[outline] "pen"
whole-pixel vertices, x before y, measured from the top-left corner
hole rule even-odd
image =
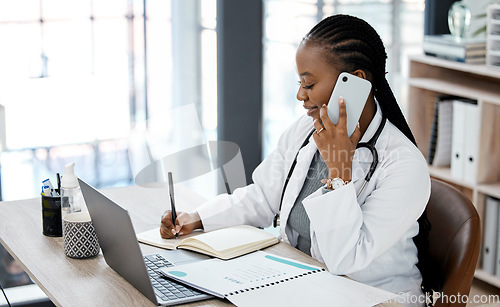
[[[175,206],[174,191],[173,183],[172,174],[171,172],[168,172],[169,189],[171,208],[172,216],[172,220],[175,230],[175,221],[177,217],[176,212]],[[178,237],[178,235],[176,231],[175,236],[177,239]]]

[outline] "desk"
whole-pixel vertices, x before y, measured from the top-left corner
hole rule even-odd
[[[64,255],[62,237],[55,238],[47,237],[42,234],[41,200],[37,198],[25,200],[5,202],[0,202],[0,242],[23,267],[29,275],[54,303],[59,306],[154,306],[151,302],[107,265],[101,252],[97,257],[82,260],[69,258]],[[101,191],[107,196],[128,210],[136,232],[141,232],[158,226],[161,215],[169,206],[169,200],[168,189],[147,189],[135,186],[109,189]],[[266,251],[299,260],[313,265],[324,266],[323,264],[285,243],[281,243],[266,249]],[[179,185],[176,189],[176,203],[179,211],[190,210],[202,203],[203,199]],[[189,304],[193,306],[230,306],[228,302],[217,299]],[[141,244],[142,253],[153,253],[160,249]],[[396,304],[382,304],[392,306]]]

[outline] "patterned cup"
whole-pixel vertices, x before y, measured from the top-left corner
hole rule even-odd
[[[62,219],[63,225],[64,251],[65,255],[72,258],[79,258],[77,259],[87,258],[95,256],[99,253],[100,248],[95,230],[88,212],[78,212],[65,215]]]

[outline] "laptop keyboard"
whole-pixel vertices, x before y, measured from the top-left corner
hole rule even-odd
[[[203,295],[202,293],[193,289],[185,287],[185,286],[170,280],[163,278],[159,272],[158,274],[159,269],[166,267],[171,267],[174,265],[166,259],[160,255],[153,255],[144,256],[144,260],[155,292],[160,299],[167,301],[194,297],[199,295]]]

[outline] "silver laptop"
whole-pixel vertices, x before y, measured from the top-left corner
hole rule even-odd
[[[79,179],[79,183],[95,229],[106,263],[150,300],[157,305],[165,306],[174,305],[207,299],[214,297],[182,285],[171,280],[164,279],[160,274],[156,273],[160,268],[204,260],[208,258],[207,256],[183,250],[174,250],[143,256],[129,215],[127,211],[95,189],[83,181]]]

